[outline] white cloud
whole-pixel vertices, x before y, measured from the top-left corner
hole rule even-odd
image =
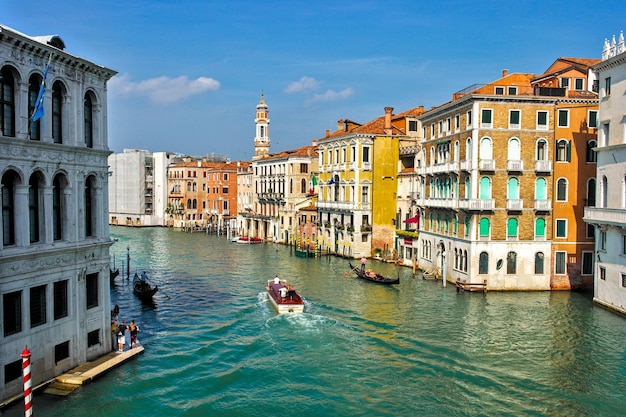
[[[318,88],[318,82],[313,77],[304,76],[298,81],[292,82],[285,88],[284,92],[289,94],[298,93],[305,93],[313,91]]]
[[[129,95],[146,96],[152,101],[158,103],[170,103],[182,101],[193,95],[201,94],[207,91],[213,91],[220,89],[220,83],[212,78],[200,77],[194,80],[190,80],[187,76],[181,76],[176,78],[172,78],[164,76],[150,79],[138,82],[132,82],[126,74],[113,77],[108,83],[108,87],[111,94],[120,96]]]
[[[307,101],[308,103],[321,102],[326,102],[342,100],[346,99],[354,94],[354,90],[351,88],[347,88],[343,90],[338,92],[332,90],[328,90],[324,93],[320,94],[315,94],[311,99]]]

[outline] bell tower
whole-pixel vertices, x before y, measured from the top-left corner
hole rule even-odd
[[[268,117],[269,113],[268,107],[264,99],[264,95],[262,92],[260,100],[256,107],[256,113],[255,124],[256,130],[254,142],[255,153],[252,159],[255,160],[259,159],[264,156],[269,154],[270,143],[269,132],[269,125],[270,121]]]

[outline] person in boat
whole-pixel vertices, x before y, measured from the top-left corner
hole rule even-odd
[[[281,287],[279,291],[280,291],[280,297],[284,299],[287,295],[288,290],[287,287],[283,287],[285,286]]]
[[[145,282],[147,282],[148,278],[146,272],[147,271],[143,271],[143,273],[141,275],[141,280]]]
[[[280,284],[280,280],[277,274],[274,279],[274,284]]]
[[[361,263],[361,271],[364,272],[365,270],[366,261],[367,261],[365,257],[362,257],[360,261]]]

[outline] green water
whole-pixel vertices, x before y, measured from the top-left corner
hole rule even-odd
[[[152,305],[141,304],[133,295],[130,284],[120,276],[110,294],[126,320],[135,319],[142,329],[140,336],[146,353],[65,398],[35,395],[34,416],[532,416],[622,416],[626,408],[626,320],[593,305],[589,295],[563,292],[503,293],[456,293],[454,287],[413,277],[411,269],[371,261],[369,266],[402,280],[399,286],[382,286],[354,278],[348,271],[348,261],[340,258],[307,259],[295,257],[288,247],[270,244],[241,246],[221,237],[156,228],[144,229],[113,227],[111,236],[120,239],[112,247],[116,265],[122,269],[130,245],[131,272],[145,270],[161,289]],[[305,314],[276,316],[263,291],[264,282],[276,274],[291,281],[306,300]],[[4,411],[8,415],[21,415],[21,404]]]

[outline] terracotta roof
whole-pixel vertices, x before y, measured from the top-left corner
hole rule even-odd
[[[307,145],[297,149],[281,151],[276,153],[273,153],[266,155],[259,159],[259,161],[263,160],[280,159],[292,156],[317,157],[318,153],[318,147],[314,145]]]

